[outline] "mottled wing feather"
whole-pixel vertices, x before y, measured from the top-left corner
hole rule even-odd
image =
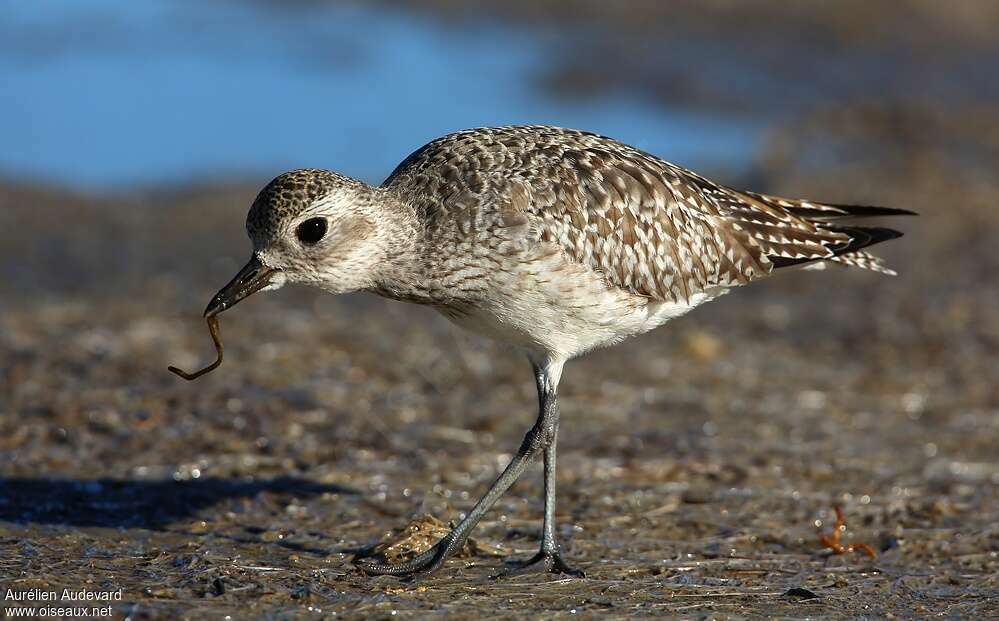
[[[553,174],[525,176],[532,188],[542,187],[529,208],[541,221],[541,240],[559,244],[572,259],[597,269],[611,284],[656,300],[689,301],[693,295],[714,286],[740,284],[769,271],[770,265],[761,250],[745,233],[726,225],[726,220],[718,205],[706,200],[681,174],[650,156],[615,143],[569,145],[561,155],[559,168]]]
[[[742,192],[742,194],[779,209],[785,210],[795,215],[807,218],[811,220],[831,220],[847,218],[858,218],[909,215],[918,215],[914,212],[904,209],[867,205],[852,205],[824,203],[802,199],[793,199],[750,192]]]
[[[864,227],[852,227],[836,225],[834,221],[845,219],[907,215],[916,215],[915,212],[903,209],[866,205],[847,205],[823,203],[810,200],[785,198],[752,192],[737,192],[750,200],[780,210],[807,221],[815,226],[836,236],[827,248],[833,252],[833,256],[825,257],[828,261],[890,275],[897,275],[895,271],[885,266],[882,259],[864,251],[851,249],[855,247],[862,247],[902,235],[895,230]],[[799,259],[785,264],[798,264],[806,262]],[[782,257],[789,259],[796,259],[785,253]],[[782,262],[778,261],[774,263],[779,266]]]
[[[470,198],[484,209],[510,204],[526,215],[538,240],[559,246],[570,259],[595,269],[612,285],[652,299],[685,303],[698,293],[714,287],[742,284],[772,271],[772,258],[786,263],[834,258],[836,248],[846,248],[851,237],[793,212],[790,207],[810,207],[814,204],[732,190],[639,150],[595,134],[541,126],[526,126],[470,130],[446,136],[425,146],[406,159],[384,183],[405,193],[430,221],[447,217],[454,209],[448,203],[458,195],[467,207]],[[851,258],[839,258],[842,263],[873,265],[870,255],[855,252]],[[497,194],[519,192],[515,200],[497,199]]]
[[[734,190],[714,183],[689,171],[680,169],[684,175],[690,178],[705,200],[717,204],[725,219],[724,225],[745,233],[766,257],[796,259],[820,259],[832,257],[834,252],[831,248],[850,241],[846,235],[825,228],[821,225],[788,211],[781,205],[759,199],[760,195]]]

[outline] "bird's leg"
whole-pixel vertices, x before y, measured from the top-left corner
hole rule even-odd
[[[544,489],[545,507],[541,545],[539,552],[529,560],[518,564],[513,568],[500,574],[500,576],[538,572],[561,573],[580,578],[585,577],[584,572],[569,565],[562,559],[561,548],[556,538],[555,527],[556,475],[556,456],[558,421],[558,411],[556,406],[556,416],[554,433],[551,443],[545,448],[544,459]]]
[[[551,489],[551,511],[554,518],[554,442],[558,419],[558,411],[556,399],[556,389],[562,367],[562,362],[552,362],[542,365],[535,365],[535,374],[539,392],[540,410],[538,420],[525,437],[515,456],[486,493],[452,531],[428,550],[408,561],[396,564],[375,562],[365,559],[354,562],[364,572],[375,575],[392,575],[405,576],[424,572],[429,573],[439,568],[448,557],[463,546],[470,533],[483,516],[519,477],[530,463],[539,450],[551,447],[551,470],[552,486],[548,487],[546,478],[546,490]],[[547,517],[548,503],[546,499],[546,524],[550,523]],[[554,541],[554,526],[552,525],[552,541]],[[548,459],[546,450],[546,464]]]

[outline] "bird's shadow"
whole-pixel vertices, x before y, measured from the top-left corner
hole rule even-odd
[[[40,524],[85,527],[138,528],[160,530],[175,522],[197,515],[199,511],[227,499],[254,497],[264,492],[283,493],[304,497],[329,493],[356,496],[360,491],[338,485],[324,484],[296,477],[245,480],[204,477],[196,480],[182,481],[167,480],[73,479],[49,478],[0,478],[0,521],[23,525]]]

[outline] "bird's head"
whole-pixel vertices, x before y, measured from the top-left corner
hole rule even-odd
[[[374,285],[379,265],[385,259],[388,233],[382,212],[380,191],[362,182],[328,171],[316,169],[303,169],[284,173],[273,180],[258,194],[247,215],[246,228],[253,245],[253,255],[236,277],[213,298],[205,312],[206,316],[220,313],[256,291],[277,289],[288,281],[313,285],[332,293],[342,293],[366,288]]]

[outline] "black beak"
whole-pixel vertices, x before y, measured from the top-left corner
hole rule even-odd
[[[248,262],[231,281],[212,298],[205,311],[204,316],[209,317],[216,315],[230,308],[246,297],[270,284],[270,276],[278,270],[264,265],[255,253]]]

